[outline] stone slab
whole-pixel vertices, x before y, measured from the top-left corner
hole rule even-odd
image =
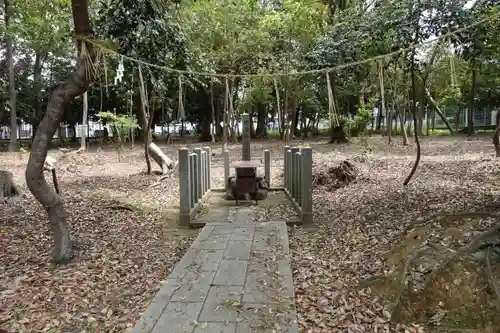
[[[216,322],[204,322],[199,324],[199,326],[195,329],[193,333],[235,333],[236,331],[236,323]]]
[[[252,246],[252,240],[240,240],[236,241],[234,240],[230,240],[226,249],[224,252],[223,257],[225,259],[230,259],[249,260],[251,252]]]
[[[248,260],[237,260],[223,259],[220,264],[217,272],[213,282],[214,285],[237,286],[243,286],[245,281],[248,263]]]
[[[242,286],[212,286],[208,294],[206,301],[199,317],[200,322],[206,321],[227,322],[237,322],[239,311],[238,307],[241,303],[242,291]]]
[[[146,311],[133,329],[133,333],[235,333],[270,332],[278,328],[283,332],[298,333],[294,298],[293,281],[288,242],[287,228],[284,221],[272,222],[256,222],[244,220],[248,214],[236,212],[237,217],[233,224],[221,223],[210,223],[203,228],[191,246],[162,285]]]
[[[153,329],[152,333],[164,333],[168,332],[185,333],[191,333],[194,329],[194,324],[192,318],[197,318],[203,306],[203,302],[189,303],[191,302],[170,302],[164,310]]]
[[[261,161],[260,159],[258,160],[241,160],[232,162],[232,167],[235,168],[242,168],[253,167],[257,167],[261,166]]]

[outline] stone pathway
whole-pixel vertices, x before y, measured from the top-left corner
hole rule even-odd
[[[175,267],[154,298],[140,320],[134,328],[132,333],[245,333],[298,332],[294,300],[292,272],[290,264],[288,238],[285,222],[248,222],[237,212],[234,217],[228,217],[226,221],[208,223],[202,230],[185,255]]]

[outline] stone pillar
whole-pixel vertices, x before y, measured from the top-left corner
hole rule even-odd
[[[197,197],[198,199],[197,192],[197,188],[196,184],[197,180],[196,169],[196,160],[197,156],[195,153],[191,153],[190,156],[190,173],[191,173],[190,177],[191,183],[190,182],[191,194],[191,208],[194,208],[195,203],[197,203]]]
[[[286,190],[287,189],[288,183],[288,168],[289,170],[288,163],[288,157],[287,152],[290,148],[288,145],[286,146],[284,146],[283,155],[283,171],[284,169],[283,176],[283,186]]]
[[[186,148],[182,148],[178,150],[178,157],[179,165],[178,163],[179,177],[179,188],[180,192],[179,196],[180,216],[180,224],[186,226],[190,224],[191,201],[190,184],[189,150]]]
[[[249,114],[245,113],[243,114],[242,115],[242,160],[245,161],[249,161],[251,158],[250,144],[251,138],[251,127],[252,125],[250,121],[250,117]]]
[[[195,147],[194,152],[197,156],[196,170],[197,176],[197,182],[195,185],[197,188],[197,199],[201,199],[204,193],[203,190],[203,186],[202,181],[203,183],[202,168],[202,149],[200,148],[196,148]]]
[[[264,163],[265,175],[267,182],[268,187],[270,188],[271,186],[271,155],[269,150],[264,150]]]
[[[296,202],[299,203],[298,200],[298,192],[299,188],[298,187],[298,183],[300,179],[300,152],[297,152],[293,154],[293,180],[292,189],[293,195],[292,195]]]
[[[295,199],[296,187],[296,179],[297,165],[295,161],[295,156],[300,150],[300,148],[298,147],[292,147],[291,150],[292,154],[291,161],[292,166],[291,167],[292,176],[290,180],[290,187],[291,193],[295,196],[293,196]]]
[[[229,152],[230,151],[226,150],[223,152],[224,162],[224,187],[227,191],[228,187],[228,182],[230,167],[229,162],[230,164],[229,156]]]
[[[302,153],[300,152],[298,153],[297,154],[297,167],[298,171],[297,184],[296,196],[297,202],[301,208],[302,206],[302,162],[301,164],[302,158]]]
[[[206,176],[206,189],[209,190],[212,188],[211,185],[211,161],[212,157],[211,148],[207,146],[208,147],[203,147],[203,149],[207,154]]]
[[[201,184],[202,190],[201,197],[202,197],[206,194],[207,190],[206,178],[207,160],[207,155],[206,151],[203,150],[201,153]]]
[[[293,157],[291,148],[286,151],[286,164],[287,162],[286,171],[287,174],[286,179],[287,183],[285,185],[286,188],[289,193],[292,194],[292,187],[293,167],[292,159]]]
[[[313,224],[312,201],[312,147],[301,148],[301,155],[302,173],[301,177],[302,187],[302,194],[301,201],[302,215],[301,220],[304,225]]]

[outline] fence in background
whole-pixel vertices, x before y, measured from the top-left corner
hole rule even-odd
[[[313,224],[312,207],[312,148],[308,147],[296,147],[284,146],[284,186],[285,192],[294,204],[296,210],[300,217],[303,224]]]

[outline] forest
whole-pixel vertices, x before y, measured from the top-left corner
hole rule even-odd
[[[366,110],[376,106],[388,120],[377,119],[377,129],[389,121],[395,134],[403,132],[397,124],[410,123],[413,102],[416,106],[418,132],[429,135],[430,122],[442,121],[439,115],[446,111],[446,124],[451,132],[466,128],[469,135],[474,131],[474,113],[466,110],[494,110],[499,105],[497,21],[490,18],[498,12],[494,2],[438,1],[325,1],[305,1],[231,1],[227,2],[187,1],[176,3],[145,1],[126,3],[119,1],[89,1],[96,56],[102,58],[95,70],[98,74],[89,87],[87,98],[88,117],[97,119],[99,112],[110,112],[141,117],[138,71],[138,61],[145,62],[142,69],[148,95],[148,108],[154,116],[152,123],[159,125],[184,119],[198,124],[201,141],[211,140],[210,123],[215,124],[215,137],[222,138],[224,114],[228,114],[228,124],[234,123],[242,112],[249,112],[256,122],[255,137],[266,137],[267,121],[277,121],[281,138],[290,131],[294,137],[308,136],[320,119],[330,119],[348,130],[356,127],[354,121],[367,121]],[[0,123],[11,127],[22,122],[32,124],[35,133],[46,109],[51,93],[73,69],[77,46],[69,3],[62,1],[6,1],[3,8],[5,23],[3,27],[1,74],[3,110]],[[82,122],[83,97],[78,95],[65,109],[61,120],[71,126]],[[216,74],[232,74],[227,81]],[[229,125],[231,138],[235,127]]]
[[[3,0],[0,10],[0,290],[0,332],[141,332],[136,325],[155,295],[203,231],[179,227],[179,191],[178,148],[211,148],[211,185],[222,187],[228,182],[222,156],[237,160],[242,150],[241,115],[250,114],[251,158],[270,153],[272,185],[284,182],[284,145],[313,148],[312,189],[314,226],[295,226],[287,228],[297,323],[300,333],[347,332],[498,332],[500,299],[499,187],[496,177],[500,171],[500,8],[496,0],[26,0]],[[291,205],[279,195],[270,195],[259,205],[241,207],[252,224],[295,216]],[[214,198],[205,202],[196,218],[207,218],[219,203]],[[209,325],[195,320],[189,324],[189,332],[203,332]],[[225,204],[224,215],[234,211]]]

